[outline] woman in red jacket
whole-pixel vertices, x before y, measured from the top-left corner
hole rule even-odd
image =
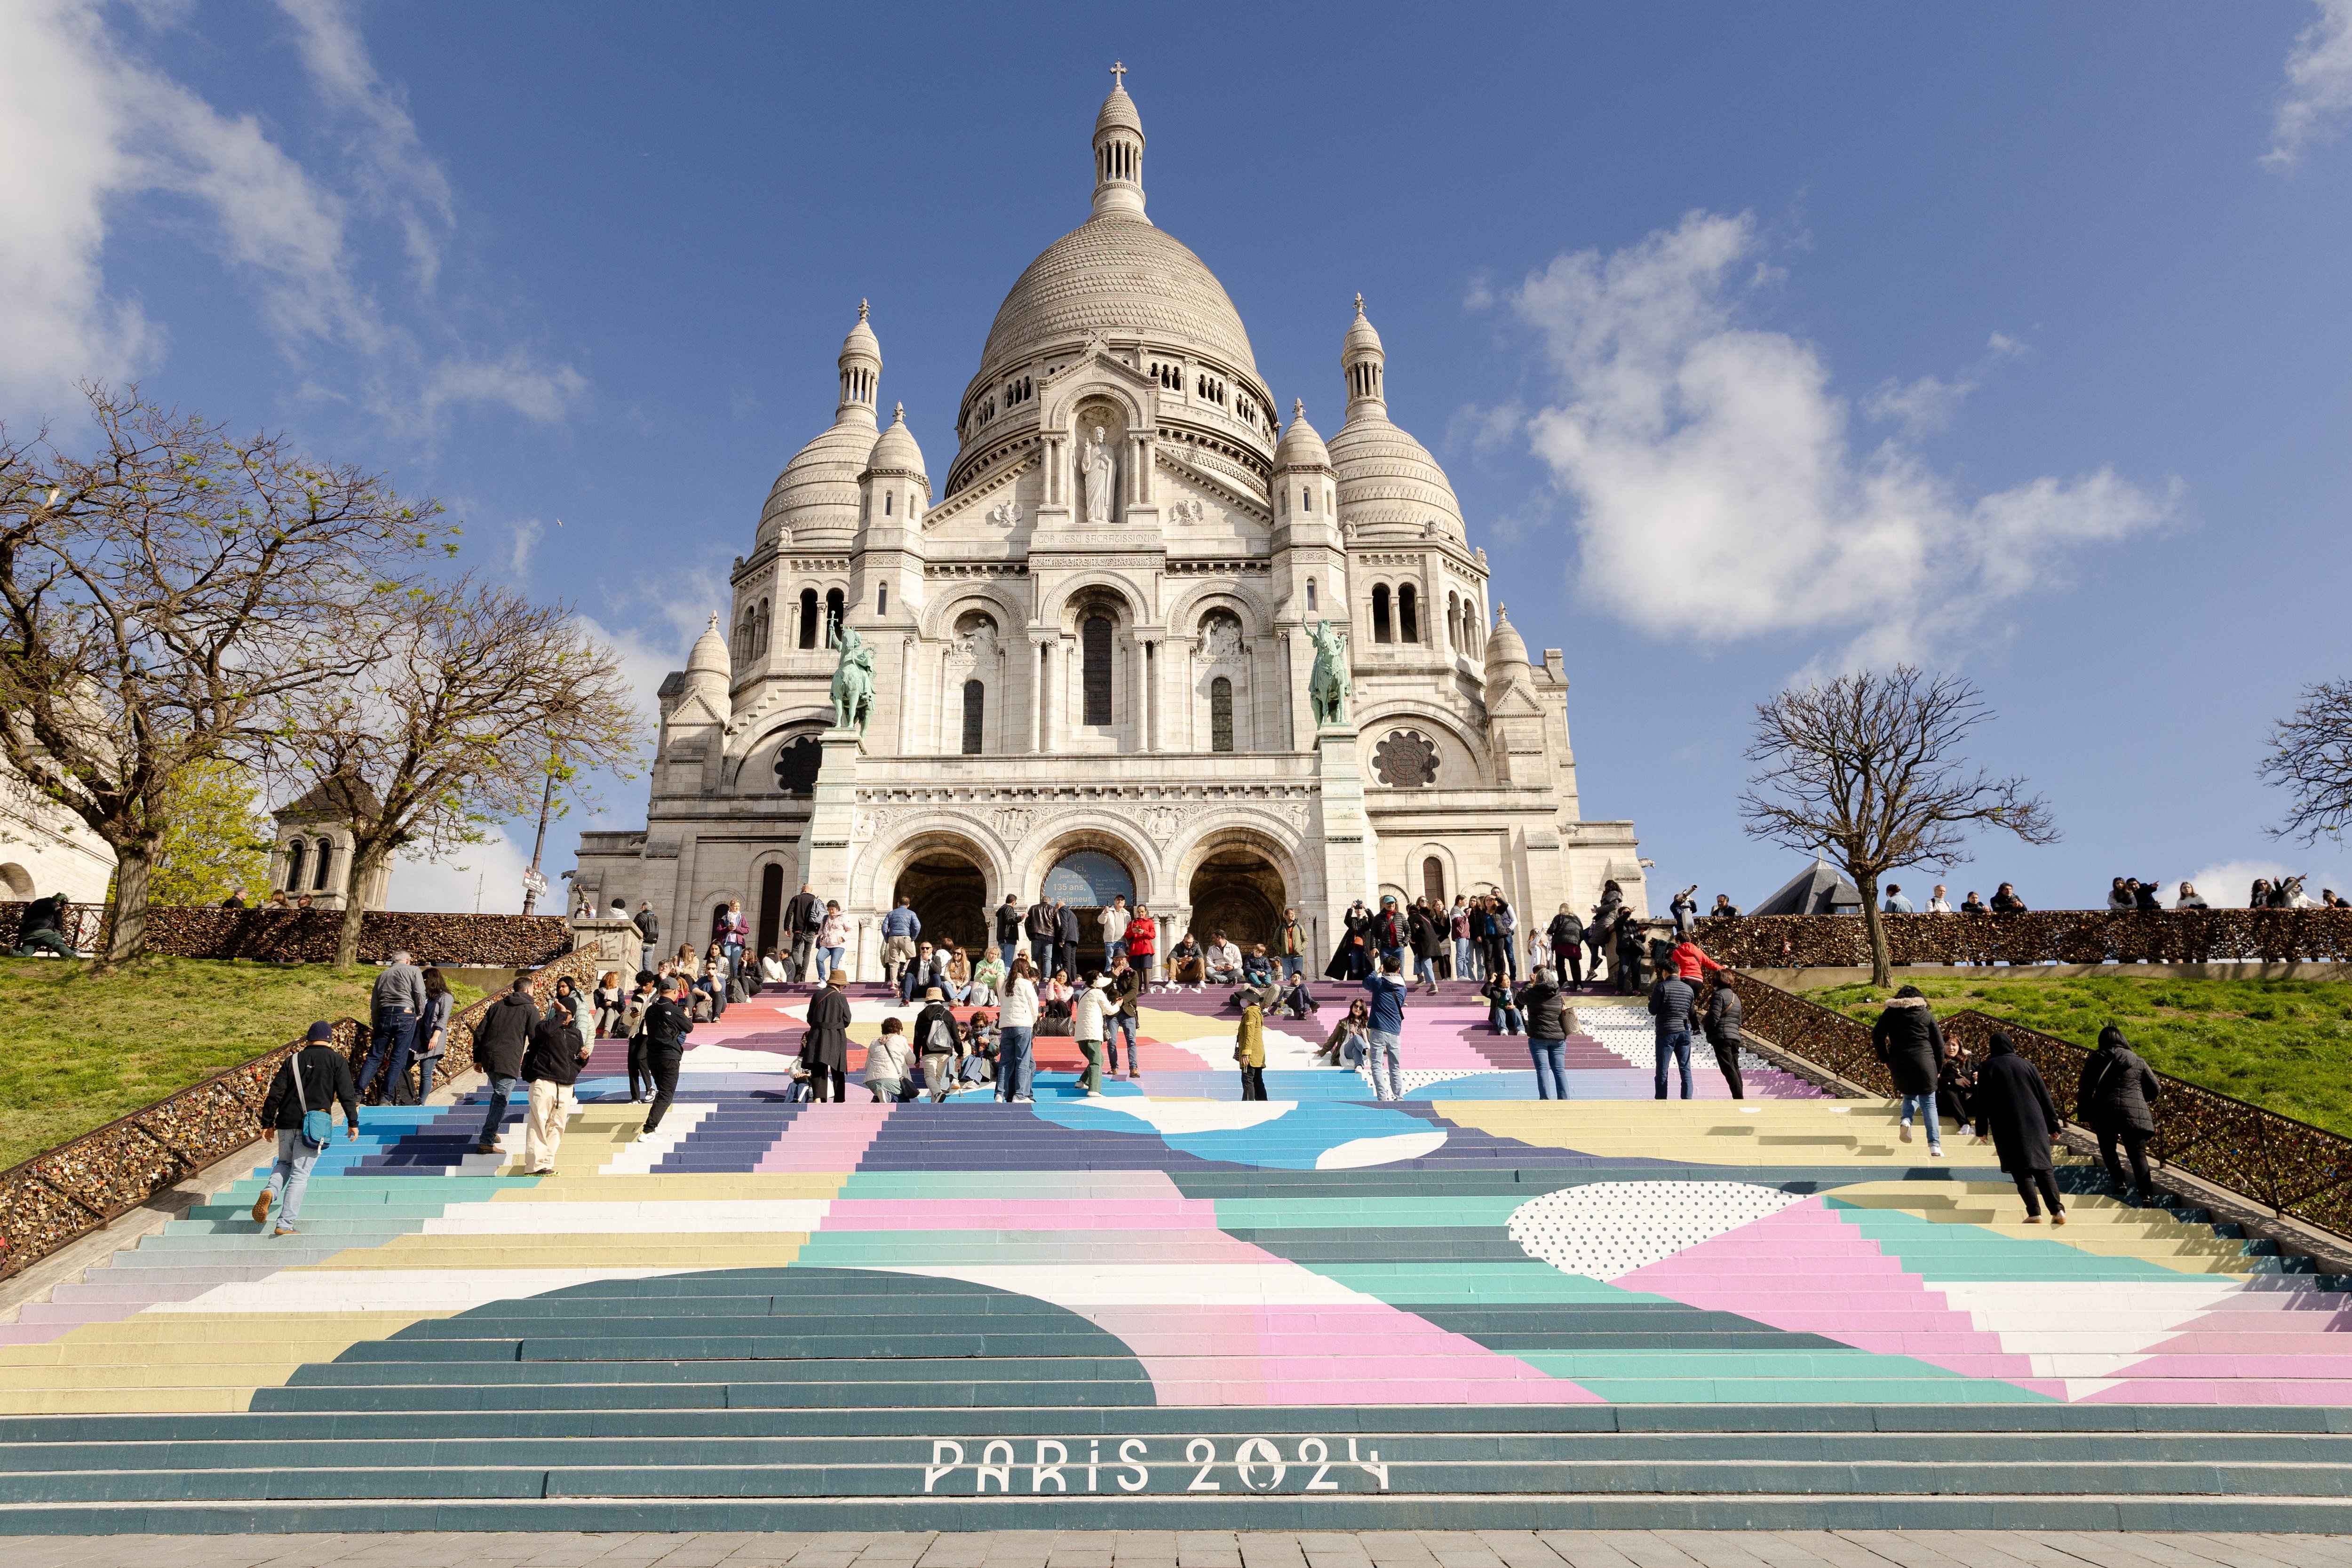
[[[1143,985],[1148,986],[1151,981],[1155,961],[1157,924],[1145,905],[1138,902],[1126,931],[1127,953]]]

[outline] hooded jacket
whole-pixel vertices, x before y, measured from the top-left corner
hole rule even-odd
[[[474,1030],[474,1056],[477,1066],[491,1077],[520,1078],[522,1063],[533,1030],[541,1019],[539,1010],[526,992],[510,990],[489,1007]]]
[[[575,1024],[552,1011],[534,1025],[521,1064],[520,1076],[528,1081],[549,1082],[569,1086],[577,1083],[583,1063],[581,1035]]]
[[[1935,1092],[1943,1052],[1942,1033],[1927,999],[1908,985],[1889,1003],[1871,1032],[1875,1058],[1888,1067],[1897,1094],[1907,1096]]]
[[[2155,1127],[2150,1105],[2160,1096],[2160,1082],[2147,1063],[2129,1048],[2126,1037],[2111,1024],[2101,1030],[2098,1046],[2083,1067],[2077,1099],[2075,1119],[2097,1131],[2115,1132],[2131,1130],[2152,1133]]]
[[[1979,1069],[1972,1108],[1980,1129],[1992,1136],[2001,1170],[2013,1175],[2053,1169],[2051,1145],[2062,1124],[2043,1079],[2032,1061],[2015,1053],[2007,1035],[1996,1033],[1991,1038],[1990,1053]]]

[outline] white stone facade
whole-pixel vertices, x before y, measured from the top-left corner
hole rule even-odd
[[[21,773],[0,763],[0,901],[25,901],[63,891],[72,903],[104,903],[117,862],[112,849],[75,814],[35,794]]]
[[[1360,300],[1341,348],[1346,415],[1327,447],[1297,405],[1285,430],[1230,300],[1205,265],[1144,216],[1140,118],[1118,88],[1097,120],[1094,214],[1031,264],[1002,305],[958,414],[959,451],[937,494],[904,416],[878,420],[882,353],[864,306],[841,352],[837,418],[784,468],[734,574],[729,633],[714,623],[661,692],[662,722],[645,831],[583,834],[574,884],[601,906],[653,904],[667,948],[708,942],[713,911],[740,898],[764,947],[782,903],[807,879],[851,915],[856,973],[879,972],[875,921],[903,887],[933,930],[977,931],[981,905],[1037,899],[1048,875],[1081,849],[1107,854],[1163,923],[1163,950],[1196,921],[1249,929],[1295,905],[1327,952],[1350,900],[1499,889],[1538,925],[1563,900],[1583,913],[1612,877],[1644,908],[1632,823],[1582,821],[1565,719],[1566,670],[1559,649],[1531,663],[1517,633],[1489,605],[1487,571],[1442,468],[1387,413],[1384,353]],[[875,650],[875,705],[862,739],[834,731],[828,626],[851,625]],[[1318,729],[1307,695],[1316,624],[1347,629],[1354,688],[1344,725]]]

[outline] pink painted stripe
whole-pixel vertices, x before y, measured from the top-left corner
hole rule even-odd
[[[753,1170],[758,1173],[854,1172],[895,1107],[886,1102],[854,1102],[807,1106],[788,1125],[784,1134],[768,1149]]]
[[[1084,1196],[1066,1200],[953,1199],[835,1200],[824,1223],[824,1230],[843,1232],[873,1231],[992,1230],[1068,1232],[1108,1230],[1217,1230],[1215,1205],[1212,1200]]]

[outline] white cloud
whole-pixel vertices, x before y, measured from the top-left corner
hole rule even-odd
[[[420,290],[430,290],[455,210],[446,174],[427,154],[397,92],[378,79],[348,6],[336,0],[281,0],[313,91],[349,132],[350,168],[338,184],[279,143],[255,116],[226,114],[127,44],[91,0],[22,0],[0,7],[0,55],[12,65],[9,92],[0,96],[0,201],[12,216],[0,234],[0,401],[12,409],[53,406],[78,378],[121,379],[154,367],[166,340],[138,301],[109,288],[106,263],[110,240],[128,224],[199,215],[202,242],[254,290],[261,321],[300,374],[302,395],[341,399],[340,380],[361,389],[366,404],[396,429],[425,436],[453,405],[493,403],[541,422],[561,418],[586,384],[570,365],[546,365],[521,350],[489,354],[424,345],[450,336],[439,309],[420,294],[397,319],[363,282],[353,215],[397,225]],[[179,14],[152,7],[122,16],[173,25]]]
[[[488,913],[519,914],[523,896],[521,878],[528,866],[528,852],[500,832],[481,843],[462,847],[436,859],[397,858],[394,863],[386,907],[398,910],[451,913],[476,912]],[[543,899],[542,905],[560,914],[562,884],[551,874],[552,905]]]
[[[2214,908],[2245,908],[2252,881],[2258,878],[2274,882],[2298,869],[2274,860],[2246,858],[2212,863],[2184,876],[2159,879],[2160,900],[2169,909],[2177,899],[2179,883],[2185,879]],[[2103,904],[2105,894],[2103,888],[2092,904]],[[2317,889],[2315,884],[2306,890],[2315,902]]]
[[[508,565],[509,574],[519,581],[528,578],[533,554],[543,531],[543,525],[536,519],[519,520],[511,528],[512,541]]]
[[[1885,391],[1881,405],[1906,430],[1859,454],[1851,444],[1852,418],[1817,344],[1742,322],[1746,297],[1772,279],[1752,219],[1696,212],[1616,254],[1565,254],[1503,298],[1541,337],[1560,383],[1560,400],[1527,419],[1529,442],[1577,509],[1585,595],[1647,632],[1719,642],[1776,632],[1828,632],[1851,638],[1841,658],[1865,664],[1916,655],[1973,626],[2001,601],[2053,582],[2074,548],[2118,541],[2165,518],[2175,501],[2102,469],[2074,479],[2044,479],[1972,499],[1921,460],[1909,430],[1958,405],[1974,377]],[[1984,363],[2015,352],[2012,341],[1995,339]]]
[[[2262,161],[2277,168],[2292,165],[2308,146],[2334,136],[2337,128],[2332,121],[2352,110],[2352,0],[2316,0],[2319,16],[2300,34],[2285,63],[2285,84],[2275,113],[2273,143]]]

